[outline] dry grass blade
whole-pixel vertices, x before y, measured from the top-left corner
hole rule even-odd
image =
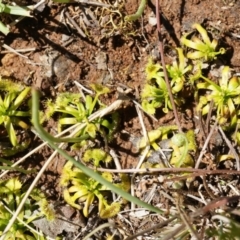
[[[197,160],[195,165],[195,169],[198,169],[199,165],[200,165],[201,161],[206,149],[207,149],[208,144],[212,136],[217,125],[217,121],[216,121],[209,134],[208,135],[208,136],[201,151],[199,156]]]
[[[153,226],[143,231],[138,232],[138,233],[131,236],[125,239],[126,240],[131,240],[135,239],[139,236],[141,236],[147,233],[156,229],[158,230],[162,228],[167,225],[173,221],[178,217],[176,216],[173,217],[165,221],[163,221],[163,222]]]

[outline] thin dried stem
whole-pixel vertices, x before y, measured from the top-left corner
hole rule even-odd
[[[182,210],[180,206],[182,205],[181,200],[182,200],[179,194],[176,202],[176,206],[178,210],[180,217],[183,222],[188,229],[191,234],[191,236],[198,240],[200,240],[200,238],[197,234],[195,230],[193,229],[192,224],[190,221],[190,219],[188,218],[186,213]]]
[[[178,115],[176,106],[174,100],[170,85],[168,76],[166,68],[166,66],[164,58],[164,54],[162,38],[161,33],[161,24],[160,19],[159,0],[156,0],[156,13],[157,23],[157,27],[159,42],[159,50],[161,57],[161,61],[163,69],[165,81],[167,86],[168,91],[175,118],[175,120],[179,130],[179,132],[182,132],[182,128],[179,120],[179,116]]]
[[[147,142],[147,145],[136,167],[136,169],[139,169],[144,161],[148,153],[150,148],[150,144],[148,136],[147,131],[144,124],[141,112],[138,106],[139,105],[135,105],[136,110],[139,118],[139,121],[141,125],[143,133],[143,135]],[[137,173],[136,171],[132,176],[131,179],[131,193],[133,197],[134,195],[134,179]],[[135,207],[135,205],[132,201],[131,206],[132,211]]]
[[[239,171],[237,170],[210,170],[204,169],[184,168],[157,168],[137,169],[122,169],[122,170],[103,168],[97,168],[96,170],[100,172],[104,172],[121,173],[130,173],[128,174],[135,173],[160,173],[158,172],[165,173],[195,173],[191,175],[182,176],[181,179],[185,179],[196,176],[207,175],[220,175],[218,174],[227,175],[239,175]]]
[[[239,172],[240,168],[240,160],[238,155],[236,151],[232,145],[230,141],[226,136],[224,132],[221,127],[220,125],[218,128],[221,134],[229,148],[231,152],[234,156],[236,160],[237,169]]]
[[[171,218],[158,224],[146,229],[131,236],[125,239],[126,240],[131,240],[135,239],[139,236],[145,235],[144,234],[154,230],[157,229],[159,231],[160,228],[162,228],[168,224],[173,221],[178,217],[176,216],[175,216]]]
[[[216,121],[209,134],[205,142],[203,147],[197,160],[195,165],[195,169],[197,169],[199,166],[201,162],[203,156],[210,140],[217,125],[217,121]]]

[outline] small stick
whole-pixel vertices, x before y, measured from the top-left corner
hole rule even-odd
[[[159,8],[159,0],[156,0],[156,11],[157,25],[157,29],[159,41],[159,50],[161,57],[161,61],[163,69],[165,81],[167,86],[168,91],[170,99],[174,114],[177,126],[178,126],[179,132],[183,133],[181,126],[178,115],[176,107],[170,85],[168,75],[167,73],[166,66],[164,58],[164,53],[162,40],[161,31],[161,26]]]
[[[30,59],[26,56],[21,54],[9,46],[5,44],[3,44],[2,47],[3,47],[8,50],[8,51],[13,53],[17,55],[26,59]]]
[[[132,240],[137,238],[137,237],[149,232],[153,230],[162,228],[177,218],[177,216],[175,216],[171,218],[158,224],[146,229],[146,230],[141,231],[125,239],[126,240]]]
[[[15,49],[13,50],[19,53],[20,52],[29,52],[34,51],[37,49],[35,48],[28,48],[24,49]],[[13,51],[11,50],[4,50],[6,51],[1,51],[1,54],[5,54]]]
[[[188,229],[191,235],[192,239],[195,239],[200,240],[200,239],[193,227],[192,224],[188,218],[187,214],[182,210],[180,206],[182,205],[181,200],[182,200],[180,195],[178,193],[178,197],[176,201],[176,206],[179,213],[181,219],[185,225]]]
[[[147,142],[147,145],[145,149],[143,154],[142,154],[140,159],[136,167],[136,169],[138,169],[140,168],[148,153],[150,148],[150,144],[148,136],[143,120],[141,112],[138,106],[139,105],[135,105],[136,110],[138,115],[141,126],[142,127],[143,135]],[[133,174],[131,178],[131,195],[134,196],[134,179],[137,173],[137,172]],[[131,203],[131,209],[133,210],[135,208],[135,204],[132,202]]]
[[[216,121],[209,134],[205,142],[203,147],[197,160],[195,165],[195,169],[198,169],[199,166],[203,156],[210,140],[212,135],[213,135],[213,133],[217,125],[217,121]]]
[[[65,12],[65,14],[68,19],[71,23],[77,30],[80,35],[85,38],[86,38],[86,35],[85,34],[80,28],[75,21],[70,15],[68,12]]]
[[[221,134],[224,139],[230,150],[234,156],[236,160],[237,169],[239,172],[240,168],[240,160],[238,155],[234,148],[229,140],[226,136],[224,132],[221,127],[220,125],[218,128]]]
[[[240,171],[236,170],[210,170],[204,169],[184,168],[156,168],[136,169],[124,169],[120,170],[116,169],[100,168],[95,169],[94,167],[94,169],[100,172],[104,172],[121,173],[130,173],[128,174],[137,173],[195,173],[192,175],[196,176],[207,175],[216,175],[221,174],[226,175],[239,175],[240,173]],[[182,176],[181,179],[192,177],[188,175],[185,176]],[[167,179],[164,181],[168,181]]]

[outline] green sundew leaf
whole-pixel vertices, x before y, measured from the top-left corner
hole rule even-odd
[[[60,125],[73,125],[77,123],[78,123],[77,119],[72,117],[66,117],[64,118],[60,118],[58,121]]]
[[[179,66],[179,71],[180,69],[183,73],[185,67],[186,67],[187,64],[186,63],[187,59],[184,57],[183,50],[182,48],[176,48],[177,52],[178,52]]]
[[[148,102],[150,101],[144,100],[143,100],[141,105],[142,105],[143,110],[147,112],[147,113],[152,115],[155,114],[156,110],[156,108],[160,107],[160,106],[163,104],[155,101]]]
[[[17,117],[29,117],[30,115],[30,111],[22,111],[10,110],[12,111],[8,111],[8,115],[14,116]]]
[[[237,91],[239,94],[240,90],[240,83],[239,78],[235,76],[236,77],[232,77],[229,81],[228,86],[228,90],[232,92],[233,91],[235,90],[237,94]]]
[[[88,162],[92,160],[94,161],[94,166],[98,167],[100,162],[101,161],[106,162],[110,162],[112,159],[112,157],[104,151],[100,149],[96,149],[98,148],[94,149],[90,149],[86,150],[83,157],[83,161]]]
[[[148,63],[147,63],[145,71],[146,71],[147,76],[147,80],[155,79],[160,76],[158,76],[158,71],[163,68],[158,64],[154,64],[152,58],[150,58],[149,60],[148,58]]]
[[[87,198],[89,194],[92,194],[91,191],[90,191],[85,188],[86,189],[81,189],[82,191],[75,192],[72,196],[71,194],[71,201],[75,203],[78,198],[78,202],[84,202]]]
[[[96,92],[98,96],[102,94],[105,94],[110,92],[110,89],[100,84],[90,84],[91,88]]]
[[[17,6],[5,5],[5,7],[4,12],[9,14],[23,16],[31,17],[31,10],[26,7]]]
[[[184,36],[179,40],[183,43],[181,44],[183,44],[190,48],[197,50],[201,52],[205,52],[206,48],[206,45],[204,43],[196,42],[189,40],[186,38],[188,36],[186,35]]]
[[[86,110],[88,111],[88,115],[92,114],[89,112],[92,108],[93,110],[95,106],[93,106],[93,98],[89,95],[87,95],[85,101]]]
[[[11,105],[11,104],[17,95],[19,93],[15,92],[9,92],[5,95],[4,100],[4,101],[3,105],[4,103],[4,108],[7,109],[9,109]]]
[[[5,35],[7,35],[10,31],[8,27],[0,21],[0,31]]]
[[[187,54],[187,58],[195,60],[196,59],[200,59],[207,56],[206,53],[199,51],[196,51],[192,52],[188,52]]]
[[[202,83],[198,83],[197,86],[198,89],[209,89],[210,84],[206,82],[200,82]],[[211,90],[212,90],[212,89],[211,88]]]
[[[184,85],[184,81],[181,79],[179,79],[179,80],[175,82],[174,86],[172,88],[172,93],[177,93],[181,91]]]
[[[158,128],[159,132],[160,130],[162,135],[161,139],[168,139],[168,134],[169,134],[178,129],[177,125],[170,125],[166,126],[161,126]]]
[[[2,125],[6,118],[6,116],[0,115],[0,125]]]
[[[95,124],[89,123],[85,128],[85,132],[88,133],[91,138],[95,139],[96,138],[97,126],[96,128]]]
[[[121,181],[121,183],[114,184],[117,186],[127,192],[130,190],[131,186],[131,181],[128,175],[126,174],[119,174]]]
[[[65,201],[71,206],[80,210],[83,208],[78,204],[75,203],[75,201],[72,201],[72,198],[67,189],[64,189],[63,192],[63,196]]]
[[[6,181],[5,180],[5,185],[9,190],[13,192],[21,190],[22,186],[21,182],[16,178],[12,178],[10,179]]]
[[[100,210],[100,214],[99,214],[102,219],[106,219],[111,218],[115,216],[119,213],[121,208],[121,204],[117,202],[115,202],[109,205],[105,206],[106,207]]]
[[[12,122],[11,122],[9,117],[7,117],[4,123],[6,130],[7,130],[10,141],[13,146],[17,146],[18,142],[17,143],[17,138],[15,132]]]
[[[95,197],[94,194],[89,194],[84,204],[83,213],[84,216],[87,217],[88,217],[88,215],[89,211],[88,211],[90,206],[93,202]]]
[[[113,175],[112,174],[108,172],[105,172],[101,174],[103,178],[105,178],[107,181],[112,182],[113,182]]]
[[[211,41],[211,47],[214,51],[215,50],[218,44],[217,40],[216,39],[213,39],[212,43]],[[223,50],[225,51],[225,49]],[[221,54],[223,54],[222,52]],[[226,52],[224,52],[224,53],[225,53]]]
[[[231,76],[231,74],[229,66],[224,66],[222,70],[222,77],[219,81],[220,86],[226,89],[228,87],[228,83]]]
[[[188,151],[191,151],[196,152],[197,148],[196,140],[195,139],[195,135],[193,130],[188,130],[186,134],[186,137],[188,141]]]
[[[0,110],[3,111],[5,109],[4,102],[1,96],[0,97]],[[1,81],[0,80],[0,82],[1,82]]]
[[[2,3],[0,3],[0,13],[4,12],[4,11],[6,7],[6,5]]]
[[[44,214],[44,217],[45,215],[48,221],[53,221],[55,218],[55,212],[52,207],[51,208],[46,198],[42,199],[41,200],[38,204],[39,204],[41,213]]]
[[[0,76],[0,90],[2,91],[6,91],[11,93],[12,92],[19,92],[23,90],[24,88],[24,86],[20,84],[14,82],[8,79],[2,79]]]
[[[160,138],[161,134],[161,131],[158,129],[154,130],[148,132],[148,137],[150,144],[151,144]],[[145,148],[147,146],[148,142],[148,141],[145,137],[141,137],[143,138],[140,138],[137,144],[137,148],[140,149]]]
[[[200,34],[204,42],[209,46],[211,46],[211,42],[207,33],[207,32],[200,24],[194,23],[192,26],[192,28],[196,28]]]
[[[11,105],[10,110],[16,110],[22,103],[27,96],[31,89],[30,87],[26,87],[16,98],[13,104]]]
[[[28,129],[29,126],[24,122],[23,121],[16,117],[11,117],[11,121],[13,124],[14,125],[21,127],[23,129]]]

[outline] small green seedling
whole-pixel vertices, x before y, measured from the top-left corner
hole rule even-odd
[[[198,89],[203,89],[212,90],[209,94],[200,97],[199,103],[198,105],[198,109],[201,110],[203,115],[207,114],[210,108],[210,102],[213,101],[217,109],[217,117],[219,124],[225,124],[229,118],[230,120],[229,128],[236,126],[237,122],[238,107],[240,103],[240,94],[239,96],[240,88],[240,79],[237,77],[231,77],[230,68],[226,65],[222,70],[222,76],[219,80],[219,85],[209,79],[202,76],[200,77],[206,81],[203,83],[198,83],[197,86]]]
[[[83,157],[83,161],[88,162],[93,161],[93,163],[95,167],[99,167],[101,161],[107,163],[111,162],[112,158],[111,156],[101,149],[96,148],[94,149],[90,149],[86,150]]]
[[[165,113],[169,111],[167,110],[172,108],[169,97],[168,90],[166,84],[164,80],[164,73],[158,70],[162,70],[162,67],[158,64],[154,64],[152,60],[153,59],[149,59],[146,69],[147,78],[148,82],[145,85],[141,92],[142,106],[145,111],[150,114],[155,114],[156,108],[157,108],[161,107],[164,103],[164,107],[163,110]]]
[[[17,126],[25,130],[29,127],[27,123],[22,120],[23,118],[30,117],[30,110],[23,111],[18,109],[23,106],[25,101],[29,94],[31,87],[24,87],[20,85],[7,80],[0,80],[0,93],[1,91],[0,100],[0,125],[4,125],[5,129],[7,130],[8,136],[13,147],[12,152],[8,151],[10,155],[16,151],[22,150],[26,147],[27,143],[18,143],[17,137],[15,131],[14,126]]]
[[[163,106],[163,112],[166,113],[172,108],[167,87],[166,83],[164,79],[164,74],[162,68],[159,64],[154,64],[152,59],[149,60],[146,66],[146,74],[147,82],[144,86],[141,93],[142,106],[145,111],[150,114],[155,114],[156,109]],[[172,66],[168,65],[167,67],[168,71],[168,75],[172,78],[171,84],[173,87],[173,93],[176,93],[182,89],[184,78],[185,80],[184,74],[191,70],[191,66],[187,66],[181,49],[177,49],[180,58],[179,63],[174,62]],[[176,104],[180,105],[183,100],[181,98],[174,95]]]
[[[3,4],[1,0],[0,3],[0,13],[4,13],[14,15],[24,16],[31,17],[31,10],[26,7],[17,6],[12,6],[7,4]],[[0,21],[0,31],[6,35],[10,32],[9,27],[5,25],[5,24]]]
[[[168,74],[171,79],[171,81],[172,93],[176,93],[182,90],[183,87],[185,82],[186,82],[185,75],[192,70],[192,66],[187,64],[187,60],[184,56],[183,53],[183,49],[179,48],[176,48],[176,49],[178,53],[178,63],[175,59],[171,65],[167,65],[166,67],[168,72]]]
[[[95,111],[105,107],[100,101],[98,96],[109,92],[109,89],[100,85],[96,84],[92,84],[91,87],[95,90],[96,94],[94,98],[89,95],[86,96],[85,101],[81,101],[82,96],[80,94],[68,93],[60,93],[57,97],[55,102],[52,102],[52,100],[48,100],[46,103],[47,108],[46,112],[47,119],[51,117],[55,112],[62,113],[58,121],[58,131],[61,132],[63,127],[67,125],[73,125],[77,123],[87,123],[87,126],[77,133],[74,137],[76,138],[80,136],[86,136],[86,139],[95,139],[98,131],[103,135],[106,136],[107,140],[111,140],[113,134],[117,126],[118,122],[118,114],[116,113],[110,114],[111,121],[106,118],[98,118],[92,122],[88,122],[88,117]],[[84,139],[79,146],[83,145],[87,142]],[[104,131],[107,130],[107,133]]]
[[[34,226],[32,223],[34,220],[40,217],[45,216],[49,221],[54,219],[54,212],[49,207],[46,198],[43,193],[36,189],[34,189],[32,193],[25,203],[25,204],[18,216],[18,219],[14,223],[10,230],[5,234],[4,239],[7,240],[13,240],[11,239],[21,240],[19,239],[33,240],[38,239],[43,240],[47,239],[41,233],[33,228]],[[12,178],[8,180],[1,180],[0,184],[0,237],[12,217],[12,214],[16,211],[16,207],[20,204],[21,201],[24,196],[25,192],[21,183],[17,178]],[[36,210],[38,212],[36,215]]]
[[[206,30],[199,24],[195,23],[192,27],[196,29],[199,33],[202,39],[202,40],[195,36],[193,36],[191,40],[187,39],[189,35],[190,34],[187,34],[181,38],[181,43],[189,48],[196,50],[196,51],[187,53],[187,58],[192,59],[203,59],[203,61],[210,61],[216,59],[217,55],[222,54],[223,54],[227,51],[223,48],[219,48],[221,49],[217,52],[216,50],[218,43],[216,39],[214,39],[211,41],[208,35]]]
[[[192,167],[194,166],[194,162],[193,159],[189,153],[190,151],[195,152],[196,152],[196,145],[195,138],[193,130],[189,130],[186,134],[184,133],[180,133],[176,134],[172,137],[170,142],[170,146],[173,150],[171,159],[170,160],[171,165],[175,166],[176,167]]]
[[[61,176],[60,185],[64,187],[63,194],[65,201],[70,205],[78,209],[83,209],[83,213],[86,218],[89,213],[89,208],[96,198],[98,199],[98,204],[99,214],[101,218],[110,218],[115,216],[120,210],[121,204],[118,202],[114,202],[109,204],[105,197],[105,194],[109,189],[87,175],[77,168],[72,166],[74,165],[70,162],[67,162],[64,167]],[[113,177],[111,173],[103,173],[102,176],[111,183],[113,181]],[[81,203],[84,203],[84,207],[81,206]]]

